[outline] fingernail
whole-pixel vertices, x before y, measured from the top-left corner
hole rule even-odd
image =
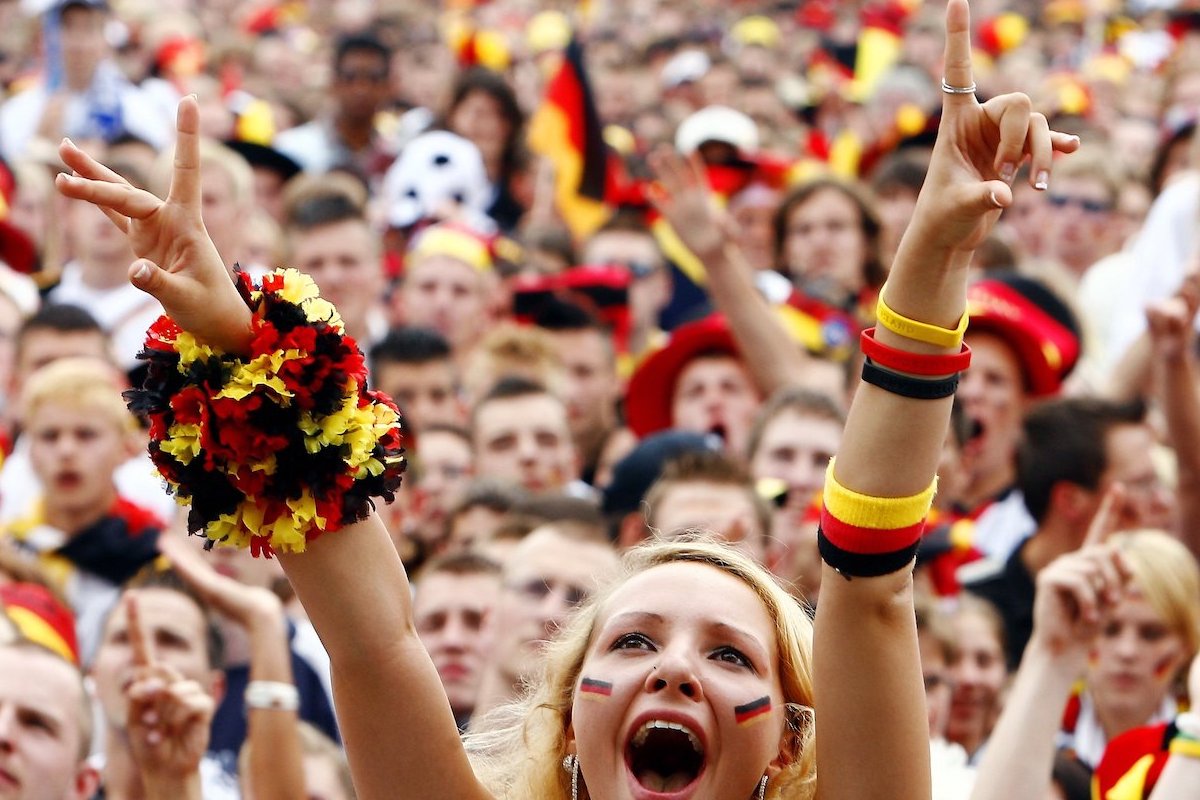
[[[1049,174],[1048,170],[1042,170],[1037,173],[1034,185],[1035,189],[1043,191],[1048,188]]]
[[[1002,165],[1000,171],[1000,178],[1011,185],[1016,173],[1015,163],[1007,162]]]
[[[158,714],[153,711],[149,711],[142,715],[142,722],[148,726],[152,726],[156,724],[158,720]]]
[[[69,146],[73,148],[77,147],[76,146],[72,140],[68,137],[64,137],[63,141]]]
[[[140,261],[136,267],[133,274],[133,278],[138,281],[144,281],[150,276],[150,269],[148,265],[145,261]]]
[[[147,742],[151,744],[157,744],[162,741],[162,734],[157,730],[151,730],[147,732],[146,737]]]
[[[990,202],[997,208],[1003,208],[1003,207],[994,191],[989,193]]]

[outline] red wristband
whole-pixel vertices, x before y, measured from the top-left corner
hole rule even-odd
[[[949,375],[965,371],[969,366],[971,358],[970,348],[964,343],[959,352],[951,355],[939,355],[921,354],[898,349],[879,342],[875,337],[875,328],[871,327],[863,331],[860,338],[860,346],[863,354],[881,367],[897,372],[925,376]]]
[[[925,527],[925,520],[909,526],[893,529],[882,529],[861,527],[841,521],[823,508],[820,525],[821,529],[828,540],[841,550],[864,555],[872,555],[885,554],[908,547],[921,538]]]

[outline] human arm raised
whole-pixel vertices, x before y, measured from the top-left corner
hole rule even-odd
[[[243,628],[250,643],[249,681],[294,685],[287,627],[281,601],[268,589],[249,586],[218,573],[194,548],[195,541],[188,541],[179,532],[167,530],[160,536],[159,547],[180,577],[200,595],[210,607]],[[246,709],[248,759],[243,779],[257,800],[283,800],[303,796],[305,792],[303,750],[298,728],[299,715],[296,709],[258,708],[248,705]]]
[[[764,396],[770,396],[782,388],[803,384],[806,368],[811,358],[789,335],[783,323],[754,283],[753,270],[733,238],[730,228],[732,220],[714,204],[697,155],[687,160],[665,146],[651,155],[651,164],[662,191],[655,198],[655,204],[684,243],[704,265],[708,279],[708,290],[717,308],[724,314],[754,379]]]
[[[1153,352],[1152,362],[1169,438],[1176,456],[1177,466],[1176,494],[1179,508],[1177,535],[1196,557],[1200,559],[1200,392],[1197,388],[1198,377],[1194,349],[1196,339],[1193,326],[1200,300],[1200,276],[1194,273],[1189,275],[1174,296],[1154,304],[1147,309],[1148,332]]]
[[[133,679],[125,691],[128,707],[128,734],[131,754],[138,767],[146,800],[201,800],[200,762],[207,748],[215,702],[196,681],[185,679],[176,669],[156,659],[153,646],[140,621],[136,592],[127,592],[124,596],[134,668]]]
[[[439,678],[414,630],[408,580],[385,528],[373,511],[367,518],[311,542],[303,555],[281,556],[281,562],[330,655],[336,709],[356,787],[363,798],[487,797],[471,771]],[[205,230],[200,213],[198,107],[194,96],[180,102],[172,184],[165,201],[134,187],[66,141],[60,148],[61,157],[76,175],[60,175],[56,182],[63,195],[97,204],[128,237],[138,260],[130,269],[130,281],[156,297],[173,320],[201,341],[230,353],[245,353],[250,345],[251,315]]]
[[[929,798],[928,734],[912,602],[911,566],[877,577],[845,578],[826,564],[815,627],[814,664],[820,733],[816,745],[823,798]],[[949,330],[955,329],[964,314],[968,266],[973,249],[985,239],[1003,209],[1012,203],[1011,179],[1023,161],[1030,158],[1032,179],[1040,185],[1048,177],[1054,150],[1072,152],[1079,144],[1076,138],[1051,132],[1044,117],[1032,112],[1029,98],[1020,94],[1003,95],[980,105],[972,92],[947,93],[930,168],[911,223],[902,240],[883,296],[892,309],[908,318]],[[931,486],[948,425],[952,399],[918,400],[894,394],[864,382],[856,393],[832,475],[846,489],[875,498],[912,498]],[[950,0],[946,12],[945,81],[950,88],[973,86],[969,10],[965,0]],[[951,355],[958,345],[936,346],[901,336],[879,325],[876,340],[891,347],[927,355]]]
[[[1116,524],[1114,505],[1121,501],[1122,488],[1116,484],[1107,491],[1081,548],[1053,561],[1037,577],[1033,632],[1001,715],[984,752],[971,800],[997,800],[1001,798],[1046,796],[1050,783],[1055,753],[1055,737],[1073,686],[1083,672],[1106,613],[1119,602],[1131,574],[1118,549],[1103,543]]]

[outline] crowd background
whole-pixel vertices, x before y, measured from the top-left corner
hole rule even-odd
[[[129,728],[148,651],[203,696],[192,708],[212,729],[194,750],[207,797],[352,797],[330,698],[328,659],[275,561],[219,547],[200,560],[183,545],[184,518],[153,473],[119,392],[141,377],[137,353],[160,308],[126,281],[133,251],[102,211],[54,192],[60,138],[71,139],[134,185],[165,192],[177,100],[195,93],[201,109],[204,221],[224,260],[254,274],[289,265],[313,276],[369,359],[372,383],[395,398],[405,417],[410,468],[400,498],[382,511],[415,585],[416,620],[460,725],[512,698],[536,674],[541,645],[637,542],[702,529],[739,544],[810,608],[819,604],[818,499],[862,360],[858,347],[923,180],[941,103],[942,4],[934,2],[523,2],[20,2],[0,2],[0,599],[8,614],[0,639],[31,638],[90,676],[91,707],[75,673],[25,644],[0,647],[0,797],[154,797]],[[963,378],[918,566],[918,618],[938,797],[1087,797],[1120,784],[1148,797],[1189,698],[1188,668],[1200,644],[1200,417],[1195,319],[1200,300],[1195,233],[1200,215],[1200,3],[1162,1],[972,2],[978,96],[1024,90],[1053,127],[1083,140],[1048,181],[1009,164],[1016,202],[977,253],[967,340],[975,361]],[[1136,587],[1098,629],[1088,662],[1053,674],[1018,668],[1037,616],[1038,585],[1062,578],[1052,565],[1102,537],[1121,543]],[[667,149],[683,154],[709,185],[711,209],[667,203],[653,179]],[[58,720],[54,741],[28,745],[30,723],[5,716],[7,707],[33,707]],[[738,258],[712,260],[714,238],[735,243]],[[283,751],[305,768],[289,778],[271,757]]]

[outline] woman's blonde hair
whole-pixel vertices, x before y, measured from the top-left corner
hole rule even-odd
[[[1200,650],[1200,568],[1189,550],[1176,538],[1159,530],[1141,530],[1112,536],[1109,541],[1119,547],[1132,573],[1132,582],[1167,626],[1183,638],[1190,658]]]
[[[759,596],[775,627],[779,659],[777,667],[791,734],[783,749],[790,761],[770,783],[767,797],[791,800],[812,798],[815,788],[812,658],[812,624],[807,612],[763,568],[739,550],[702,534],[685,539],[645,544],[626,552],[618,577],[580,608],[546,651],[541,677],[529,685],[521,699],[495,711],[475,723],[464,741],[479,777],[497,797],[507,800],[539,800],[570,797],[570,776],[563,767],[576,684],[597,622],[609,599],[630,579],[653,568],[685,561],[710,566],[742,581]]]

